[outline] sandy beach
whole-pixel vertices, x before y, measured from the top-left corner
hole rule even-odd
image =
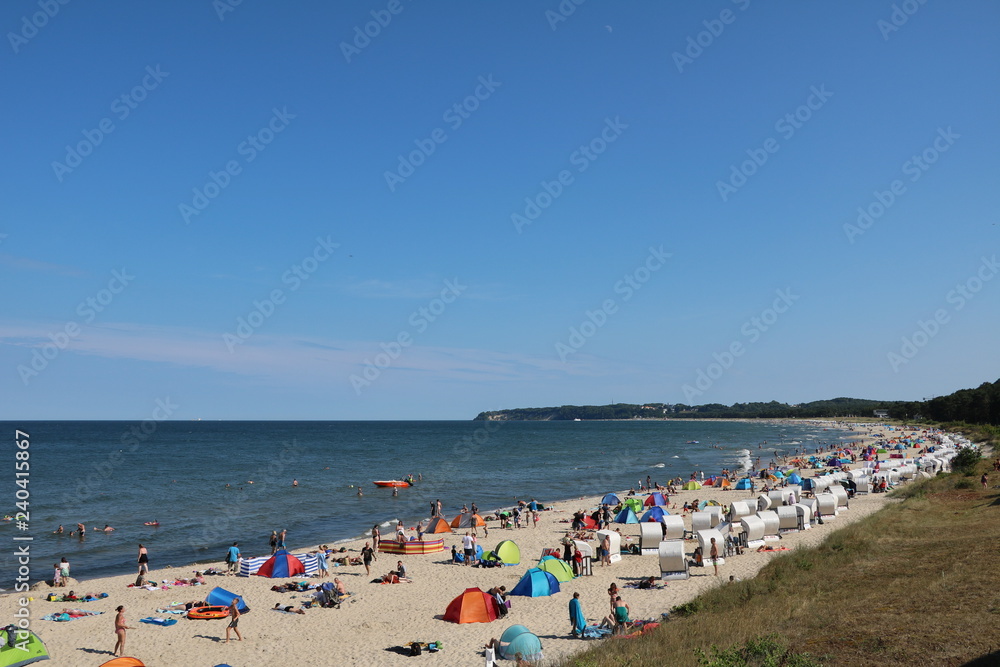
[[[112,658],[114,609],[124,604],[129,627],[126,655],[135,656],[151,667],[182,665],[250,665],[283,664],[392,665],[404,660],[400,647],[410,641],[443,642],[443,651],[421,656],[422,663],[449,666],[482,664],[482,645],[513,624],[523,624],[540,637],[546,659],[562,657],[582,649],[590,642],[569,636],[568,605],[574,592],[579,592],[587,621],[595,623],[609,612],[608,587],[614,581],[619,586],[659,574],[658,556],[623,554],[621,561],[605,568],[594,562],[593,573],[564,584],[560,593],[546,598],[511,597],[512,608],[507,618],[490,623],[454,624],[441,619],[449,602],[468,587],[506,586],[510,591],[527,569],[536,565],[544,548],[558,548],[574,511],[595,509],[606,490],[594,490],[596,495],[547,504],[535,527],[516,529],[490,528],[488,538],[479,530],[479,543],[487,551],[506,538],[518,543],[522,556],[520,565],[487,569],[450,564],[451,545],[461,546],[462,531],[444,535],[444,553],[398,557],[380,553],[369,577],[361,565],[330,567],[329,579],[340,576],[352,594],[338,609],[312,608],[302,615],[273,611],[274,604],[297,605],[311,598],[311,593],[277,593],[270,588],[287,580],[261,577],[205,576],[206,586],[172,586],[152,591],[127,587],[137,578],[135,573],[74,584],[76,595],[108,593],[108,597],[92,602],[47,602],[47,593],[66,594],[71,588],[37,588],[31,592],[32,627],[48,646],[54,665],[97,666]],[[633,619],[659,619],[662,613],[713,586],[725,585],[730,576],[750,578],[775,555],[750,551],[728,559],[715,577],[711,567],[692,568],[689,580],[669,582],[664,589],[644,590],[621,588]],[[202,599],[216,585],[243,596],[253,610],[239,621],[244,640],[224,644],[226,620],[193,620],[156,612],[171,603]],[[787,535],[776,545],[793,548],[815,545],[841,526],[875,512],[887,502],[886,494],[858,495],[838,518],[804,531]],[[680,514],[684,501],[715,500],[725,505],[757,496],[746,491],[708,488],[680,492],[670,498],[670,514]],[[389,572],[401,558],[413,582],[387,585],[371,582],[376,576]],[[104,613],[67,622],[43,621],[41,616],[75,607]],[[158,582],[193,577],[194,566],[151,570],[149,578]],[[638,543],[639,525],[612,525],[623,534],[623,543]],[[177,624],[165,628],[138,622],[148,616],[180,618]],[[0,598],[4,618],[12,619],[20,594]],[[244,557],[268,555],[267,545],[240,544]],[[358,556],[364,540],[341,543],[351,556]],[[686,540],[685,552],[692,553],[698,541]],[[33,564],[36,573],[49,572],[47,564]],[[226,569],[222,561],[197,567]],[[615,489],[623,499],[629,490]],[[685,513],[685,526],[690,529],[691,519]],[[293,548],[293,554],[313,549]]]

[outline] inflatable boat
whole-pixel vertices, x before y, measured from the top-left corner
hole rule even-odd
[[[400,480],[390,480],[386,481],[373,481],[374,485],[381,487],[407,487],[411,485],[408,482]]]
[[[203,606],[199,607],[194,607],[189,610],[187,616],[190,619],[218,619],[227,617],[229,614],[229,608],[225,606]]]

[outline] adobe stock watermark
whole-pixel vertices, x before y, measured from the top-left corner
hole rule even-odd
[[[524,227],[530,225],[542,215],[543,211],[549,208],[555,200],[560,197],[568,186],[574,183],[575,177],[570,169],[562,169],[552,181],[541,180],[539,191],[533,196],[525,198],[525,206],[522,211],[512,213],[510,219],[518,234],[522,233]],[[604,118],[604,126],[598,135],[572,152],[568,159],[569,163],[576,168],[576,173],[583,173],[607,150],[610,145],[617,141],[629,125],[621,121],[619,115],[612,119]]]
[[[242,4],[243,0],[213,0],[212,6],[215,11],[220,22],[224,22],[227,13],[233,12],[238,6]]]
[[[16,33],[11,31],[6,34],[14,54],[18,54],[21,48],[37,35],[41,29],[48,25],[49,21],[59,13],[62,7],[68,4],[71,0],[38,0],[37,5],[41,10],[29,15],[24,15],[21,20],[20,30]]]
[[[451,280],[445,280],[444,285],[438,297],[431,299],[426,305],[419,308],[410,315],[407,321],[410,328],[401,330],[393,341],[378,343],[381,351],[372,358],[365,358],[363,364],[364,368],[360,375],[354,374],[349,375],[349,381],[356,394],[360,396],[363,390],[368,387],[380,377],[383,371],[391,367],[402,355],[404,350],[414,343],[414,334],[421,334],[447,310],[448,305],[453,304],[468,287],[459,283],[458,277]]]
[[[887,360],[894,373],[898,373],[901,367],[907,364],[940,333],[941,328],[951,322],[953,314],[962,310],[1000,271],[1000,265],[995,254],[989,258],[983,256],[979,266],[972,276],[954,286],[945,296],[945,301],[952,308],[937,308],[928,320],[918,319],[916,329],[908,336],[902,336],[899,349],[887,353]]]
[[[868,231],[907,191],[907,184],[901,179],[894,179],[885,190],[874,190],[873,195],[874,199],[866,205],[858,207],[855,223],[844,223],[843,228],[849,243],[853,244],[856,238]],[[946,128],[938,128],[936,138],[918,154],[914,154],[901,165],[900,171],[912,183],[918,181],[940,158],[942,154],[948,151],[961,136],[954,132],[950,125]]]
[[[387,28],[392,21],[394,16],[398,16],[405,8],[400,0],[389,0],[384,10],[370,10],[372,20],[366,22],[362,25],[355,25],[353,32],[353,38],[350,43],[341,40],[339,47],[348,65],[355,56],[359,55],[371,44],[373,40],[381,34],[383,29]]]
[[[555,350],[561,361],[566,363],[570,354],[577,352],[607,323],[609,318],[618,312],[620,304],[626,303],[651,279],[652,275],[661,269],[672,256],[672,253],[665,253],[662,244],[659,248],[649,247],[649,254],[635,269],[625,275],[613,285],[613,293],[622,295],[620,302],[613,297],[605,299],[597,309],[585,311],[581,324],[569,328],[569,335],[565,344],[561,339],[555,343]]]
[[[791,307],[801,296],[792,293],[790,288],[775,290],[776,297],[769,308],[765,308],[761,313],[744,322],[740,328],[741,338],[734,339],[728,347],[721,352],[714,352],[712,356],[714,360],[704,368],[697,368],[695,383],[682,385],[682,389],[687,403],[700,396],[710,389],[719,378],[735,364],[737,358],[742,356],[746,351],[748,346],[757,342]]]
[[[725,181],[719,180],[715,184],[720,197],[724,203],[749,181],[748,180],[769,160],[770,156],[778,152],[782,146],[776,138],[770,137],[763,142],[761,147],[746,149],[747,159],[738,165],[732,164],[729,178]],[[818,87],[810,86],[810,93],[803,104],[778,119],[774,124],[774,128],[786,142],[812,118],[814,113],[822,108],[834,94],[827,90],[824,83]]]
[[[287,295],[284,289],[274,288],[262,299],[252,301],[252,307],[246,316],[237,317],[234,333],[225,332],[222,336],[223,341],[231,354],[235,352],[237,346],[244,343],[269,319],[274,315],[279,306],[286,302]],[[329,235],[325,238],[317,237],[315,246],[310,253],[283,272],[281,282],[288,287],[288,293],[295,292],[319,269],[320,265],[328,260],[340,245],[331,241]]]
[[[136,277],[124,269],[111,271],[111,278],[105,287],[80,302],[74,310],[81,320],[68,320],[58,331],[48,333],[49,341],[33,349],[30,361],[26,364],[17,365],[17,371],[24,385],[28,386],[31,380],[47,369],[49,365],[64,350],[68,348],[72,340],[81,334],[82,326],[93,322]]]
[[[555,31],[560,23],[565,22],[569,17],[573,15],[578,7],[586,2],[586,0],[561,0],[555,10],[549,9],[544,12],[544,17],[548,23],[552,31]]]
[[[193,188],[191,203],[181,202],[177,207],[185,225],[190,224],[192,217],[200,215],[232,182],[235,177],[242,173],[244,164],[250,164],[273,142],[276,137],[288,127],[289,121],[296,118],[296,114],[289,113],[286,106],[279,110],[275,107],[272,111],[272,117],[256,132],[248,136],[236,146],[235,151],[242,159],[242,163],[236,158],[228,160],[218,172],[210,170],[206,182],[200,187]]]
[[[93,129],[82,129],[83,138],[75,144],[65,146],[66,152],[62,162],[54,160],[51,165],[58,182],[62,183],[66,176],[82,165],[84,159],[93,153],[97,146],[101,145],[107,136],[117,129],[114,120],[110,117],[103,117]],[[153,91],[157,89],[162,82],[171,73],[161,71],[160,65],[145,67],[146,73],[138,84],[115,98],[110,104],[110,110],[120,122],[126,120],[148,96]]]
[[[926,0],[904,0],[902,3],[892,5],[892,10],[888,19],[880,19],[876,22],[876,26],[882,35],[884,41],[888,41],[892,33],[896,32],[907,23],[910,18],[928,1]]]
[[[676,51],[672,53],[672,59],[679,73],[683,73],[685,66],[690,65],[704,53],[706,49],[712,46],[725,30],[726,26],[733,24],[738,16],[733,10],[726,8],[721,11],[717,19],[708,19],[701,22],[705,29],[695,34],[687,36],[686,45],[683,53]],[[745,11],[751,4],[751,0],[731,0],[741,11]]]
[[[102,461],[91,466],[92,470],[78,471],[74,476],[76,483],[71,492],[63,493],[62,503],[64,507],[73,507],[98,495],[106,488],[115,472],[124,464],[129,463],[129,471],[134,470],[134,462],[128,462],[128,455],[136,453],[141,445],[152,439],[158,429],[160,423],[169,419],[180,409],[180,405],[173,403],[169,396],[162,399],[158,398],[154,401],[155,406],[151,412],[149,417],[122,432],[120,439],[121,448],[116,448],[108,453]]]
[[[384,171],[384,177],[390,192],[395,192],[396,188],[416,172],[436,150],[439,145],[444,143],[450,137],[443,128],[438,127],[431,131],[427,138],[414,140],[415,149],[404,155],[399,153],[397,167],[393,171]],[[481,103],[488,99],[503,83],[493,80],[493,74],[478,77],[478,84],[470,95],[448,107],[442,114],[442,121],[448,124],[452,131],[457,131],[470,116],[480,108]]]

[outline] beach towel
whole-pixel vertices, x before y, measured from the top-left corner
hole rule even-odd
[[[173,625],[177,623],[177,619],[168,619],[152,617],[148,617],[140,619],[140,623],[141,622],[149,624],[153,624],[163,626],[169,626]]]
[[[582,610],[582,606],[579,600],[575,598],[570,601],[569,610],[570,619],[574,632],[582,635],[586,627],[586,622]]]
[[[64,609],[62,612],[48,615],[43,617],[42,620],[57,621],[69,621],[88,616],[94,616],[103,614],[103,612],[97,612],[78,609]]]
[[[583,638],[598,638],[598,639],[612,635],[611,629],[593,625],[589,625],[584,628],[583,633]]]

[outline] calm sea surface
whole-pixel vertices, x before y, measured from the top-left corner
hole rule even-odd
[[[464,504],[476,503],[483,513],[510,506],[519,498],[554,501],[630,488],[649,475],[655,483],[701,470],[708,474],[748,464],[751,451],[766,463],[771,452],[852,440],[850,433],[807,424],[631,421],[605,422],[265,422],[4,422],[8,479],[1,514],[15,514],[14,429],[30,435],[30,529],[22,531],[11,521],[0,523],[0,538],[11,546],[15,535],[32,535],[32,581],[50,577],[53,564],[64,556],[70,560],[73,576],[81,579],[134,572],[138,543],[148,547],[152,568],[223,559],[229,544],[238,540],[245,555],[266,555],[269,531],[286,529],[292,549],[357,537],[376,524],[386,525],[400,517],[410,525],[429,515],[429,502],[439,498],[449,519]],[[389,489],[376,488],[371,482],[420,473],[424,480],[393,497]],[[17,568],[12,546],[0,551],[1,588],[10,589]],[[78,521],[88,526],[84,541],[68,534]],[[108,534],[92,531],[107,524],[117,529]],[[160,527],[143,526],[145,521],[160,521]],[[65,535],[51,533],[62,523]]]

